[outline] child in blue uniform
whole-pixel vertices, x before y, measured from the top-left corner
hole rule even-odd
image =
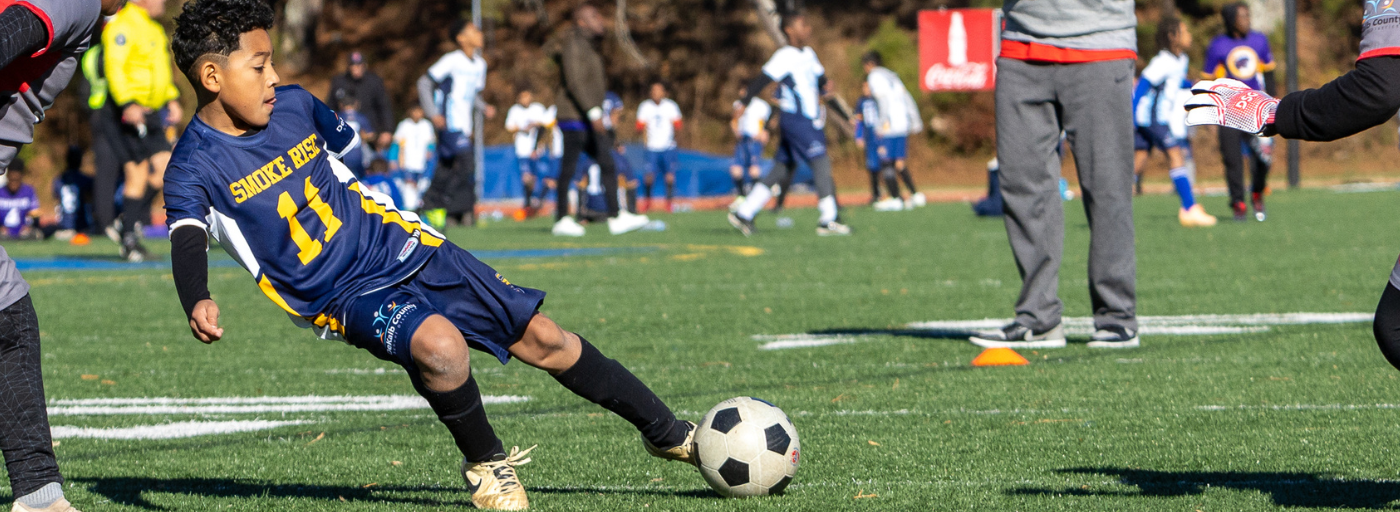
[[[468,347],[487,352],[504,364],[512,357],[548,372],[566,388],[622,416],[640,429],[647,452],[662,458],[693,462],[693,423],[681,421],[635,376],[584,340],[537,313],[546,293],[517,286],[427,225],[416,214],[397,210],[390,200],[362,185],[338,159],[358,143],[359,136],[313,95],[296,86],[277,87],[278,77],[271,62],[273,9],[259,0],[199,0],[185,4],[172,42],[176,63],[192,82],[199,99],[198,111],[175,149],[165,179],[165,200],[172,237],[172,273],[194,337],[209,344],[223,336],[218,307],[207,290],[207,243],[211,235],[251,274],[258,287],[297,324],[311,328],[320,338],[341,340],[406,368],[412,382],[450,432],[464,456],[461,469],[478,509],[518,510],[529,506],[514,466],[526,463],[528,450],[506,453],[486,417],[477,384],[470,372]]]
[[[864,149],[866,167],[870,177],[871,195],[871,205],[877,210],[897,210],[903,208],[899,190],[898,179],[885,152],[885,142],[879,135],[876,128],[880,118],[877,103],[871,95],[868,82],[862,82],[863,96],[859,98],[855,107],[854,125],[857,145]],[[890,198],[881,202],[880,182],[883,177]]]

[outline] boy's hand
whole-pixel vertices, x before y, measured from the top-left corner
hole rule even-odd
[[[432,116],[431,120],[435,127],[439,130],[444,130],[446,127],[446,120],[445,116],[441,115]]]
[[[1274,123],[1275,115],[1279,101],[1238,81],[1230,79],[1218,79],[1198,82],[1192,88],[1193,95],[1185,106],[1187,110],[1186,125],[1190,126],[1205,125],[1218,125],[1256,134],[1262,133],[1266,127]]]
[[[212,299],[205,299],[198,302],[193,309],[189,323],[194,337],[207,344],[211,343],[220,339],[224,331],[218,324],[219,308]]]

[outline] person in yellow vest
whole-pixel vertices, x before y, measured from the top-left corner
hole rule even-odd
[[[162,186],[164,171],[170,158],[171,142],[166,138],[164,126],[178,124],[184,115],[178,101],[179,93],[172,79],[172,59],[168,50],[169,44],[164,27],[154,19],[165,13],[165,0],[131,0],[105,27],[102,34],[103,68],[109,93],[120,117],[120,129],[111,142],[123,164],[125,183],[123,198],[121,240],[123,257],[131,261],[142,261],[146,254],[134,227],[149,211],[151,202]]]

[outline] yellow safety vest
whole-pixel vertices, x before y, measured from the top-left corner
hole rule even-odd
[[[102,35],[103,67],[111,96],[118,106],[134,102],[151,109],[159,109],[180,96],[173,81],[171,58],[168,49],[169,44],[164,28],[158,23],[150,18],[146,10],[133,4],[128,4],[111,19],[104,29]]]

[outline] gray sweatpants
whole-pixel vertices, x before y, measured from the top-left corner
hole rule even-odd
[[[1091,236],[1088,275],[1094,321],[1097,327],[1120,326],[1136,331],[1134,226],[1132,215],[1132,188],[1134,180],[1132,95],[1134,64],[1130,59],[1076,64],[1037,63],[999,58],[996,97],[997,145],[1007,234],[1023,283],[1015,308],[1017,322],[1041,331],[1059,324],[1064,306],[1058,295],[1058,272],[1062,258],[1064,234],[1064,210],[1058,187],[1060,167],[1057,149],[1062,129],[1066,134],[1075,159]]]

